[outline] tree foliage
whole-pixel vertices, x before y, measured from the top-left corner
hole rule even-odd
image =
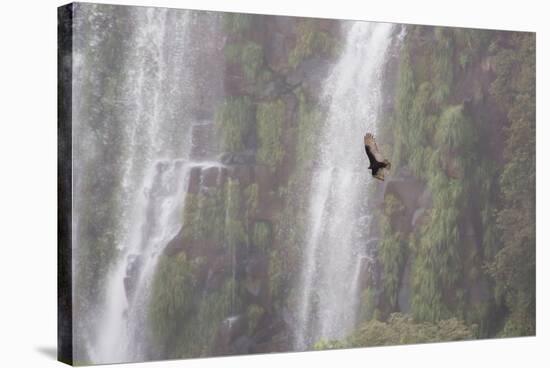
[[[500,231],[502,247],[488,268],[495,281],[495,292],[498,299],[502,298],[510,313],[502,333],[509,336],[522,335],[531,335],[535,333],[535,304],[536,300],[535,279],[536,270],[535,253],[535,91],[535,38],[533,34],[514,35],[510,42],[510,47],[500,49],[495,56],[497,60],[496,69],[497,77],[492,86],[492,93],[500,101],[508,105],[507,114],[509,122],[505,129],[506,135],[504,154],[505,164],[500,176],[500,183],[503,205],[497,215],[498,227]]]

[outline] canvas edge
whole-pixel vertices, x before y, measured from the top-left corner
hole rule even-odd
[[[62,362],[73,365],[73,317],[72,286],[72,73],[73,3],[57,7],[57,22],[58,58],[57,62],[58,74],[57,100],[58,114],[58,141],[57,176],[58,182],[57,233],[58,237],[57,264],[58,273],[57,280],[57,310],[57,359]]]

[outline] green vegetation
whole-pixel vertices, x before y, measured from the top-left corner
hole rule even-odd
[[[455,40],[454,33],[458,33],[461,31],[456,29],[437,27],[434,29],[436,41],[433,46],[433,50],[431,54],[432,61],[431,65],[433,82],[434,86],[437,86],[432,95],[433,101],[437,104],[446,103],[453,88],[454,74],[454,64]]]
[[[530,335],[535,334],[536,301],[535,278],[536,271],[535,248],[535,110],[535,36],[530,34],[512,36],[510,49],[504,48],[497,52],[496,78],[491,91],[499,101],[507,106],[509,124],[506,129],[506,138],[504,150],[505,165],[500,175],[499,182],[501,189],[503,205],[497,214],[497,222],[501,237],[502,246],[489,266],[489,272],[496,282],[495,291],[497,299],[502,299],[509,312],[502,334],[503,336]]]
[[[209,239],[213,240],[217,243],[221,243],[224,235],[225,217],[225,201],[226,193],[221,189],[217,189],[209,192],[209,194],[187,194],[184,211],[183,220],[186,225],[183,229],[184,233],[184,238],[188,240],[200,240]]]
[[[223,18],[224,22],[224,30],[228,33],[232,35],[239,35],[247,31],[251,28],[252,23],[253,15],[249,14],[237,13],[225,13]]]
[[[385,322],[374,319],[364,323],[350,336],[342,340],[330,340],[332,341],[321,340],[314,345],[315,350],[335,349],[342,348],[373,346],[382,346],[406,344],[457,341],[474,339],[476,326],[469,327],[463,324],[460,320],[453,318],[434,323],[424,322],[420,323],[416,322],[409,316],[398,313],[393,313]]]
[[[248,306],[246,314],[247,315],[248,327],[248,334],[252,336],[254,332],[260,320],[260,319],[264,313],[264,309],[260,306],[256,304],[252,304]]]
[[[349,338],[348,346],[354,347],[371,346],[382,346],[400,344],[423,343],[453,341],[473,339],[475,335],[475,326],[470,328],[464,325],[460,320],[453,318],[445,320],[441,320],[436,323],[429,323],[425,322],[421,323],[416,322],[409,316],[396,313],[391,315],[386,322],[372,320],[363,324],[356,333]]]
[[[425,183],[432,198],[429,208],[424,209],[423,222],[409,234],[396,233],[396,199],[386,195],[385,209],[380,215],[381,240],[379,257],[383,270],[383,297],[377,304],[386,315],[396,308],[395,301],[405,257],[412,257],[412,317],[416,323],[434,323],[454,318],[478,325],[475,336],[495,336],[533,335],[535,330],[535,111],[535,65],[533,36],[484,31],[474,34],[469,30],[436,28],[433,34],[435,42],[425,42],[432,36],[430,27],[412,27],[406,39],[402,54],[396,91],[395,110],[381,134],[391,142],[394,170],[406,166]],[[482,64],[490,62],[497,77],[490,83],[478,80],[464,81],[469,73],[479,73]],[[479,299],[471,291],[482,287],[493,288],[495,292],[494,298]],[[486,111],[505,111],[509,122],[506,127],[496,125],[495,118]],[[495,129],[502,129],[505,138],[501,150],[497,151],[499,135]],[[424,342],[423,337],[417,336],[410,339]],[[497,312],[502,304],[506,313]],[[497,163],[500,155],[505,164]]]
[[[271,250],[269,254],[269,272],[268,276],[269,286],[269,291],[272,298],[272,307],[276,310],[280,308],[283,304],[284,299],[282,293],[284,284],[287,280],[284,273],[288,268],[288,261],[285,261],[282,257],[281,251],[276,248]]]
[[[254,111],[252,103],[249,97],[244,96],[240,97],[228,97],[225,102],[219,109],[216,115],[216,122],[220,128],[222,139],[222,149],[227,152],[237,152],[245,149],[245,139],[253,127],[254,121]]]
[[[149,319],[152,332],[159,346],[167,345],[167,337],[176,334],[178,330],[178,324],[174,321],[181,321],[186,319],[191,311],[193,302],[193,297],[196,290],[196,278],[197,260],[193,261],[189,261],[186,256],[185,252],[181,252],[175,257],[161,256],[155,274],[152,285],[152,290],[151,303],[149,311]]]
[[[241,68],[246,79],[249,83],[253,83],[263,63],[263,51],[262,46],[252,41],[249,41],[245,43],[235,43],[227,45],[224,50],[227,62],[238,64]]]
[[[385,215],[381,221],[381,229],[383,235],[382,240],[379,246],[379,256],[383,271],[384,279],[383,277],[384,289],[389,305],[389,310],[396,310],[397,296],[400,278],[404,265],[406,248],[407,246],[403,239],[403,235],[391,227],[390,220],[401,214],[404,210],[404,206],[400,203],[398,199],[391,195],[387,195],[385,201]]]
[[[226,185],[225,216],[225,228],[224,239],[227,246],[233,251],[237,246],[247,243],[247,237],[241,216],[241,200],[240,189],[238,181],[230,179]]]
[[[295,68],[305,59],[315,53],[329,54],[335,52],[337,43],[333,37],[326,32],[318,29],[316,21],[312,19],[304,19],[299,22],[297,28],[297,38],[296,45],[289,55],[288,63],[291,68]]]
[[[215,347],[214,343],[218,329],[223,320],[235,310],[239,308],[234,292],[235,287],[233,279],[227,279],[221,287],[208,293],[203,293],[197,289],[194,298],[196,302],[193,309],[193,314],[181,324],[176,333],[172,335],[173,341],[164,346],[158,346],[159,350],[169,348],[168,357],[175,359],[206,356],[211,356]]]
[[[259,200],[259,187],[257,183],[253,183],[246,187],[243,193],[244,198],[245,202],[245,215],[247,219],[253,218],[258,208]]]
[[[451,35],[436,31],[437,42],[434,47],[440,51],[424,56],[421,60],[431,62],[435,71],[429,80],[416,80],[422,73],[415,76],[415,64],[411,63],[410,46],[405,48],[401,63],[396,102],[396,111],[393,123],[396,127],[393,137],[395,149],[393,156],[397,166],[408,165],[414,174],[425,181],[433,197],[433,207],[429,209],[425,226],[414,234],[410,245],[413,259],[413,293],[412,306],[413,314],[418,320],[435,321],[454,314],[448,308],[458,310],[462,305],[461,295],[455,292],[462,273],[460,245],[461,214],[465,207],[470,176],[464,176],[469,157],[481,154],[472,151],[476,142],[470,117],[466,116],[462,105],[446,106],[442,103],[446,99],[451,88],[452,78],[448,59],[453,53]],[[382,262],[385,266],[385,279],[390,309],[395,307],[395,295],[403,263],[399,249],[407,248],[399,244],[406,240],[384,229],[387,220],[383,220]],[[391,214],[385,213],[383,217],[391,219]]]
[[[283,133],[283,128],[285,117],[285,105],[283,101],[279,99],[272,102],[267,102],[258,104],[256,115],[258,140],[259,146],[257,154],[258,161],[267,165],[272,169],[276,168],[283,158],[284,154],[284,148],[281,141]]]
[[[297,140],[295,144],[296,150],[296,166],[298,172],[302,171],[311,161],[316,151],[317,143],[319,136],[317,133],[320,127],[320,122],[324,121],[324,118],[320,111],[316,107],[316,103],[306,93],[301,87],[296,93],[299,103],[298,107],[297,126],[296,131],[292,134],[296,136]]]
[[[272,231],[269,222],[263,221],[255,221],[252,236],[252,243],[257,247],[264,251],[268,250],[271,244],[272,240]]]
[[[378,319],[377,318],[379,313],[376,308],[377,304],[377,300],[376,289],[370,286],[363,290],[361,297],[360,309],[359,314],[359,320],[364,321],[368,321],[374,318]]]

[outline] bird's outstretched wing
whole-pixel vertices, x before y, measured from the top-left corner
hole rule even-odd
[[[364,138],[365,149],[370,162],[369,169],[371,169],[373,177],[380,180],[384,181],[384,168],[389,169],[391,164],[382,155],[378,148],[374,137],[371,133],[367,133]]]
[[[384,162],[386,158],[384,158],[379,150],[374,137],[371,133],[367,133],[364,140],[365,145],[370,151],[376,161],[380,162]]]

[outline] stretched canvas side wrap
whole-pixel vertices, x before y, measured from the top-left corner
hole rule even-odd
[[[535,33],[175,9],[75,3],[58,8],[58,134],[59,161],[58,250],[59,360],[74,365],[84,365],[279,352],[394,345],[535,335]]]

